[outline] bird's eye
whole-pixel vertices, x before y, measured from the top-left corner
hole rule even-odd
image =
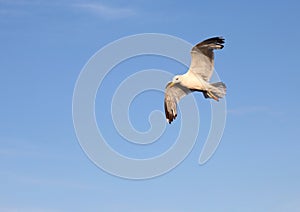
[[[179,80],[178,76],[175,80]]]

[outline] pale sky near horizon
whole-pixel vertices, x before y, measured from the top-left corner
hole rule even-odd
[[[296,1],[181,1],[126,1],[114,0],[110,1],[56,0],[52,1],[36,0],[0,0],[0,88],[1,92],[0,129],[0,211],[85,211],[166,212],[207,211],[278,211],[300,211],[300,146],[298,133],[300,129],[299,70],[300,2]],[[106,45],[125,36],[148,32],[167,34],[178,37],[194,44],[208,37],[221,35],[226,39],[225,48],[216,53],[215,67],[222,80],[227,84],[228,92],[226,99],[228,111],[226,126],[221,143],[213,157],[201,167],[198,163],[198,158],[209,129],[209,119],[210,103],[199,94],[195,94],[203,124],[196,144],[189,156],[178,166],[167,174],[148,180],[126,180],[108,174],[93,164],[80,147],[74,131],[72,117],[72,99],[74,87],[81,70],[93,54]],[[108,90],[113,89],[118,70],[128,70],[124,77],[143,69],[164,69],[175,75],[184,72],[184,67],[167,59],[150,57],[136,58],[118,66],[105,82]],[[148,93],[136,99],[130,112],[133,124],[140,130],[148,130],[148,116],[152,109],[163,111],[163,94]],[[128,149],[123,149],[123,141],[115,130],[109,116],[105,116],[105,136],[113,138],[112,146],[125,154]],[[132,149],[134,155],[145,157],[149,154],[158,153],[172,143],[166,140],[162,147],[139,151],[137,147]],[[175,123],[169,126],[169,131],[176,133],[180,124],[180,116]],[[106,107],[98,98],[96,102],[97,112]]]

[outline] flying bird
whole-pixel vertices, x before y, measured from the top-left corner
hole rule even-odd
[[[203,41],[194,46],[191,51],[191,62],[190,66],[188,70],[185,74],[181,75],[176,75],[171,82],[166,85],[164,103],[166,119],[169,124],[177,117],[177,104],[180,100],[182,98],[190,93],[195,91],[202,92],[205,98],[210,98],[219,101],[219,99],[225,96],[226,92],[226,86],[223,82],[209,83],[209,81],[213,73],[214,65],[214,54],[213,50],[218,49],[222,49],[224,46],[224,38],[220,37],[214,37]]]

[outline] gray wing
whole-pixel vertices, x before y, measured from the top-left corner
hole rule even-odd
[[[191,62],[190,66],[189,71],[198,76],[202,78],[206,81],[209,81],[212,75],[214,67],[214,54],[213,50],[216,49],[221,49],[225,46],[221,45],[224,44],[224,38],[220,37],[214,37],[209,39],[208,39],[201,42],[194,46],[191,51]]]
[[[170,124],[177,116],[177,104],[180,100],[182,98],[192,92],[188,89],[189,88],[184,87],[177,83],[172,86],[170,86],[172,82],[169,82],[166,87],[165,94],[164,105],[166,118],[168,123]]]

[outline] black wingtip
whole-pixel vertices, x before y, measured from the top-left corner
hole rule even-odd
[[[173,114],[166,113],[167,121],[170,125],[176,118],[177,116],[177,114],[173,115]]]
[[[205,40],[200,43],[205,44],[212,44],[210,43],[219,44],[223,44],[225,43],[225,39],[221,36],[217,37],[213,37]]]
[[[213,37],[205,40],[196,45],[195,47],[200,48],[205,47],[209,47],[213,49],[220,49],[224,48],[225,39],[221,36],[217,37]]]

